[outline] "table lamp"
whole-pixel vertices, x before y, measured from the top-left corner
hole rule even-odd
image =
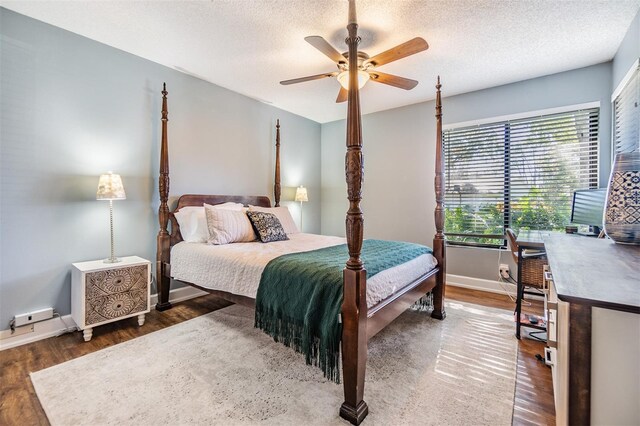
[[[114,254],[113,214],[113,200],[121,200],[126,199],[126,195],[124,189],[121,178],[118,174],[113,174],[110,170],[108,173],[100,176],[96,198],[98,200],[109,200],[110,225],[111,247],[110,257],[104,260],[104,263],[115,263],[120,262],[120,259],[116,258]]]
[[[300,185],[296,190],[295,199],[296,202],[300,202],[300,230],[302,233],[302,203],[304,202],[308,202],[308,199],[307,190],[304,186]]]

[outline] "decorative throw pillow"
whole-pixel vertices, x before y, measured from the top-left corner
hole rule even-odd
[[[179,225],[182,238],[186,242],[195,242],[199,243],[206,242],[209,238],[209,233],[205,213],[205,206],[209,204],[202,206],[188,206],[182,208],[174,214]],[[242,211],[243,205],[239,203],[228,202],[221,204],[210,206],[217,209],[225,209]]]
[[[207,223],[210,236],[208,242],[215,245],[221,245],[236,242],[248,242],[255,241],[256,237],[252,225],[244,211],[238,210],[217,209],[212,206],[207,205],[205,208]]]
[[[286,234],[292,234],[300,232],[293,218],[292,217],[288,207],[284,206],[269,208],[260,207],[254,206],[249,206],[249,210],[258,212],[271,213],[277,217],[281,224]]]
[[[252,211],[248,211],[247,215],[256,233],[259,237],[260,241],[264,243],[278,241],[287,240],[289,239],[276,215],[268,213]]]

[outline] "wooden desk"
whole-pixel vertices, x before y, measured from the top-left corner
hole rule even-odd
[[[537,230],[523,230],[518,233],[517,240],[518,245],[524,249],[537,249],[544,250],[544,240],[553,234],[561,234],[555,231]]]
[[[567,302],[640,314],[640,246],[617,244],[609,239],[567,235],[551,235],[544,240],[553,274],[554,282],[560,299]]]
[[[551,271],[553,275],[552,292],[557,293],[558,305],[564,304],[565,308],[558,307],[557,329],[568,328],[565,338],[557,338],[557,368],[568,372],[561,374],[563,378],[557,389],[556,404],[557,425],[579,425],[598,424],[637,424],[640,419],[640,364],[636,361],[640,355],[640,318],[636,314],[640,314],[640,246],[620,245],[609,240],[570,235],[549,235],[544,242]],[[596,386],[592,391],[592,375],[594,371],[600,379],[593,382]],[[592,334],[597,337],[592,348]],[[617,334],[622,335],[615,338],[606,338]],[[603,325],[605,318],[609,318],[607,325]],[[561,316],[563,309],[569,313]]]

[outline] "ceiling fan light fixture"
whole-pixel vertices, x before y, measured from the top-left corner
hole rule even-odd
[[[343,71],[336,77],[338,81],[345,90],[349,90],[349,70]],[[370,74],[362,70],[358,70],[358,88],[361,89],[366,83],[370,78]]]

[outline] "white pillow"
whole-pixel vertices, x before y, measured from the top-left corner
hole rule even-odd
[[[237,210],[217,209],[205,204],[205,212],[210,238],[209,236],[208,243],[217,245],[221,245],[236,242],[250,242],[255,240],[256,236],[250,221],[246,213],[242,210]]]
[[[286,234],[294,234],[300,232],[298,228],[289,211],[288,207],[284,206],[269,208],[254,206],[249,205],[249,210],[253,211],[269,213],[273,214],[277,217],[281,224]]]
[[[225,209],[230,210],[241,211],[244,209],[244,205],[241,203],[229,202],[228,202],[220,204],[212,205],[204,203],[203,207],[207,207],[207,206],[211,207],[215,209]]]
[[[197,243],[207,242],[210,236],[207,225],[204,206],[188,206],[180,209],[175,215],[179,225],[182,237],[185,242],[199,242]],[[219,209],[242,210],[243,205],[238,203],[228,202],[210,207]]]

